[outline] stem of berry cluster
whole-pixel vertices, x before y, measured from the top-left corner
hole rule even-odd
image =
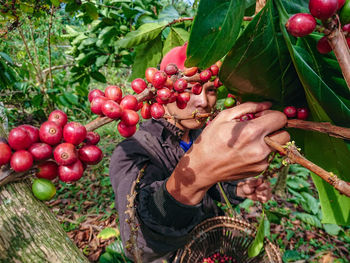
[[[340,193],[350,197],[350,184],[338,178],[334,173],[328,172],[322,168],[313,163],[302,156],[297,148],[293,143],[288,143],[285,147],[267,136],[264,139],[266,144],[267,144],[272,148],[278,151],[287,156],[291,163],[297,163],[310,170],[337,189]]]

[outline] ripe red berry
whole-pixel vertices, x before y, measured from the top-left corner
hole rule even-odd
[[[208,69],[203,70],[200,74],[200,79],[202,82],[206,82],[210,80],[212,76],[212,72]]]
[[[118,132],[119,130],[120,135],[126,138],[131,137],[136,131],[136,126],[128,126],[124,123],[123,122],[119,122],[118,127],[117,125]]]
[[[169,98],[168,103],[172,103],[175,102],[178,95],[178,93],[176,92],[171,92],[171,96]]]
[[[167,79],[164,85],[166,87],[171,90],[173,87],[174,83],[172,78],[171,77],[167,77]]]
[[[157,94],[158,98],[162,100],[163,101],[168,101],[168,100],[170,97],[172,93],[171,92],[168,88],[164,88],[157,90]]]
[[[184,92],[179,94],[178,93],[177,100],[179,103],[185,103],[187,104],[190,99],[190,93],[188,92]]]
[[[192,86],[191,90],[193,94],[198,95],[202,92],[202,85],[200,83],[196,83]]]
[[[21,125],[17,127],[25,129],[28,133],[30,138],[31,144],[39,141],[39,129],[31,125],[25,124],[23,125]]]
[[[338,0],[338,9],[336,10],[340,10],[344,5],[346,0]]]
[[[178,73],[178,68],[176,64],[171,63],[167,65],[164,70],[167,75],[173,75],[177,73]]]
[[[152,82],[151,82],[153,86],[157,89],[159,89],[163,87],[166,82],[167,78],[167,76],[165,72],[163,71],[157,71],[154,75],[152,79]]]
[[[53,151],[55,161],[60,165],[69,165],[75,163],[78,158],[77,150],[76,149],[74,145],[70,143],[62,143],[55,147],[54,152]]]
[[[162,105],[168,104],[168,100],[164,101],[157,96],[155,99],[156,102]]]
[[[35,175],[39,178],[44,178],[50,180],[52,180],[56,178],[58,174],[58,165],[53,161],[46,161],[46,162],[38,164],[38,171]]]
[[[221,81],[220,81],[218,77],[216,79],[215,77],[214,83],[214,87],[218,88],[223,85]]]
[[[158,70],[155,68],[149,67],[151,68],[147,68],[145,72],[145,76],[147,81],[149,82],[147,83],[152,83],[152,80],[154,75]]]
[[[151,110],[151,105],[147,102],[146,101],[143,105],[143,106],[141,110],[141,115],[143,119],[149,119],[153,116],[151,116],[150,108]]]
[[[61,165],[59,166],[58,171],[59,179],[64,182],[71,182],[79,180],[82,176],[84,171],[84,168],[82,162],[79,160],[76,161],[76,162],[70,165],[65,166]]]
[[[308,118],[309,114],[309,112],[307,108],[303,107],[299,108],[297,110],[297,118],[302,120],[306,120]]]
[[[51,112],[48,118],[49,121],[52,121],[56,123],[61,127],[63,127],[67,122],[67,116],[63,111],[59,110],[55,110]]]
[[[120,103],[120,102],[122,98],[122,92],[121,88],[117,86],[111,85],[106,88],[104,93],[106,98],[110,100],[114,101],[118,103]]]
[[[118,103],[112,100],[106,100],[102,105],[101,109],[103,114],[108,117],[116,120],[120,118],[122,114],[122,109]]]
[[[176,99],[176,104],[179,109],[185,109],[187,107],[187,103],[181,102],[177,100]]]
[[[17,151],[12,155],[10,163],[12,169],[17,172],[23,172],[28,170],[32,167],[33,163],[33,158],[31,154],[28,151],[24,150],[21,150]]]
[[[174,84],[174,88],[176,91],[181,93],[182,92],[186,89],[187,89],[188,84],[186,80],[181,78],[177,80],[176,81]]]
[[[210,67],[210,71],[212,72],[212,76],[217,76],[219,72],[219,67],[215,64]]]
[[[347,44],[350,49],[350,37],[348,38],[346,38]]]
[[[194,75],[198,72],[198,68],[196,67],[192,67],[190,68],[186,68],[182,71],[183,75],[189,77]]]
[[[126,109],[122,113],[121,119],[124,124],[128,126],[134,126],[138,123],[139,119],[139,116],[135,111]]]
[[[34,143],[28,150],[32,155],[35,161],[40,161],[48,159],[52,156],[52,148],[49,144],[41,142],[39,143]]]
[[[120,106],[123,110],[127,109],[134,110],[136,111],[138,106],[138,102],[135,96],[131,95],[126,95],[122,100],[120,104]]]
[[[97,132],[89,131],[86,136],[85,140],[84,140],[86,144],[90,145],[94,145],[98,144],[99,140],[100,142],[100,137],[98,133]]]
[[[11,148],[15,150],[23,150],[28,148],[32,144],[30,136],[27,130],[19,127],[16,127],[11,130],[8,137],[8,142]]]
[[[316,26],[316,21],[314,17],[312,15],[304,13],[298,13],[289,18],[285,26],[290,34],[296,37],[302,37],[308,35],[313,32]]]
[[[99,96],[92,99],[90,107],[91,108],[91,112],[98,115],[103,115],[102,110],[102,106],[108,99],[105,97]]]
[[[82,141],[83,142],[86,136],[87,132],[85,126],[77,122],[70,122],[64,126],[63,132],[63,136],[65,141],[71,143],[75,145],[79,145]]]
[[[151,115],[154,119],[158,119],[163,117],[165,113],[165,109],[164,108],[161,104],[157,103],[155,103],[151,105],[151,110],[150,108],[151,114]]]
[[[145,90],[147,88],[147,84],[146,83],[143,79],[139,78],[134,79],[131,83],[131,88],[138,94]]]
[[[328,41],[327,37],[323,36],[325,37],[323,37],[318,41],[317,46],[317,50],[322,54],[326,54],[332,51],[332,49]]]
[[[86,164],[90,165],[94,165],[98,163],[102,160],[103,156],[102,150],[98,147],[94,145],[86,145],[79,149],[79,159]]]
[[[319,19],[324,20],[325,20],[333,16],[336,12],[338,8],[338,0],[310,0],[309,3],[309,8],[311,15]]]
[[[88,98],[91,103],[92,101],[95,97],[101,96],[103,97],[105,96],[104,92],[100,91],[102,90],[95,89],[91,91],[90,91],[88,95]]]
[[[12,155],[11,149],[9,145],[3,142],[0,142],[0,167],[5,164],[9,163]]]
[[[244,122],[245,121],[251,120],[255,118],[254,114],[250,113],[246,114],[240,117],[240,121]]]
[[[50,145],[55,145],[59,143],[61,141],[63,132],[61,127],[54,122],[50,121],[45,121],[41,126],[39,130],[39,136],[41,141]]]
[[[136,111],[138,111],[142,108],[143,104],[143,103],[141,100],[138,104]]]
[[[342,30],[345,32],[346,32],[350,33],[350,24],[347,24],[343,26]]]
[[[297,109],[293,106],[288,106],[286,107],[285,107],[283,111],[288,118],[292,118],[296,117],[297,113]]]

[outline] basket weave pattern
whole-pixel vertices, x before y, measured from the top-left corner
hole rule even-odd
[[[248,248],[255,238],[256,228],[247,222],[231,217],[221,216],[208,219],[199,224],[192,232],[190,242],[182,249],[178,251],[175,262],[188,263],[198,263],[203,262],[203,259],[208,257],[217,252],[233,257],[237,262],[244,263],[260,263],[264,262],[268,263],[278,263],[282,262],[279,249],[266,238],[265,237],[264,247],[261,253],[257,257],[251,258],[248,257]]]

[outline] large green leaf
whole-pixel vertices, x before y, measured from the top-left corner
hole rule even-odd
[[[168,53],[172,48],[177,46],[181,46],[187,41],[189,37],[189,33],[185,30],[181,28],[171,27],[170,32],[164,43],[163,51],[163,55],[164,54]]]
[[[245,0],[201,0],[199,5],[197,14],[194,20],[187,50],[186,67],[197,66],[201,68],[206,68],[213,64],[224,56],[231,48],[235,42],[238,36],[246,7],[245,4]]]
[[[155,67],[159,64],[162,57],[162,46],[161,37],[160,35],[155,39],[139,46],[135,48],[136,54],[132,70],[132,75],[130,76],[130,80],[134,80],[136,78],[144,78],[145,76],[145,70],[149,67]]]
[[[263,247],[264,243],[265,233],[265,219],[264,210],[261,216],[258,229],[254,240],[251,244],[248,249],[248,253],[249,257],[254,257],[258,255]]]
[[[261,100],[266,99],[274,101],[275,105],[278,104],[287,105],[295,102],[304,100],[304,95],[302,91],[300,82],[290,59],[290,55],[279,29],[279,16],[273,5],[273,1],[268,1],[265,7],[248,25],[226,57],[220,72],[220,78],[227,88],[233,90],[235,94],[240,94],[245,100]]]
[[[141,25],[136,31],[133,31],[129,33],[123,38],[117,41],[116,44],[121,47],[128,48],[130,48],[155,39],[161,32],[164,29],[167,22],[163,21],[165,22],[155,23],[149,23]]]

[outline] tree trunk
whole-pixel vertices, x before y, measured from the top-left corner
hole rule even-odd
[[[82,253],[69,238],[57,220],[44,203],[36,199],[32,193],[30,180],[27,179],[23,181],[10,183],[0,188],[0,261],[5,263],[14,262],[22,263],[31,262],[65,262],[69,263],[82,262],[89,262]]]

